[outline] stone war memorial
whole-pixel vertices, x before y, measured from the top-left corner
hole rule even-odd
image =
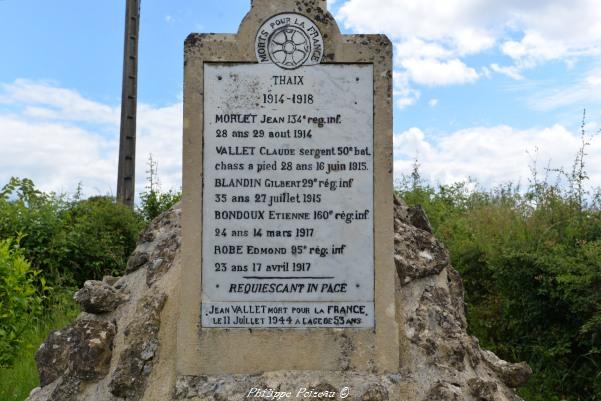
[[[157,218],[142,235],[122,277],[107,277],[102,281],[89,281],[74,296],[83,311],[70,326],[52,333],[36,354],[41,386],[31,392],[29,401],[311,400],[412,401],[499,401],[520,400],[513,390],[526,382],[532,371],[525,363],[508,363],[480,347],[477,339],[468,335],[461,279],[450,263],[448,252],[433,234],[422,208],[407,206],[393,195],[392,112],[392,44],[383,34],[342,35],[324,0],[254,0],[236,34],[191,34],[185,41],[184,79],[183,202]]]

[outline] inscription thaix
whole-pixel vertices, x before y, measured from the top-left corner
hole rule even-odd
[[[373,159],[373,67],[369,65],[319,65],[286,71],[272,64],[207,64],[204,68],[204,106],[202,284],[202,327],[276,327],[283,328],[346,327],[365,328],[374,326]]]
[[[282,68],[292,70],[304,65],[315,65],[320,63],[324,54],[323,38],[317,26],[308,18],[302,15],[294,13],[284,13],[271,18],[262,25],[257,34],[255,44],[256,55],[259,63],[273,63]]]

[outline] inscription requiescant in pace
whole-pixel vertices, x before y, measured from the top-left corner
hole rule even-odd
[[[202,327],[310,328],[315,327],[345,327],[366,328],[374,326],[373,164],[373,66],[368,64],[326,65],[305,66],[289,71],[272,64],[206,64],[204,68],[204,167],[202,262]]]

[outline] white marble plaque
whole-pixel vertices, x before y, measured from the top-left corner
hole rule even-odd
[[[203,227],[202,246],[202,326],[207,327],[302,328],[335,327],[369,328],[374,326],[373,134],[373,66],[365,64],[304,66],[294,70],[286,70],[271,64],[205,64],[204,77]]]

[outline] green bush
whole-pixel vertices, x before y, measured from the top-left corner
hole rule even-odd
[[[139,209],[138,210],[145,222],[149,223],[151,221],[162,213],[168,210],[178,202],[181,200],[181,192],[175,192],[171,190],[167,192],[161,192],[156,189],[149,189],[140,195],[141,200]]]
[[[42,303],[43,297],[37,287],[40,281],[43,291],[47,289],[43,278],[38,277],[39,271],[33,269],[23,256],[21,250],[15,246],[12,240],[1,240],[0,245],[0,367],[8,366],[13,363],[21,342],[21,335],[42,312]]]
[[[67,209],[69,205],[64,196],[58,196],[54,194],[46,194],[36,189],[32,181],[28,179],[13,178],[0,191],[0,239],[14,238],[18,236],[22,236],[20,244],[24,254],[36,269],[42,270],[44,276],[56,278],[61,273],[61,268],[54,258],[57,251],[53,245],[55,240],[61,233],[64,227],[62,216]]]
[[[122,273],[141,231],[146,224],[141,216],[128,208],[117,204],[109,197],[95,197],[81,200],[78,190],[73,198],[52,193],[45,193],[37,189],[30,179],[13,178],[0,191],[0,366],[12,366],[15,356],[24,353],[23,332],[43,313],[51,313],[57,306],[57,300],[65,299],[65,288],[80,287],[87,279],[101,279],[104,274],[118,275]]]
[[[560,173],[569,179],[563,185],[540,182],[534,176],[530,186],[523,190],[511,185],[489,190],[479,189],[473,182],[434,187],[421,182],[417,166],[411,178],[404,181],[399,189],[400,195],[410,204],[421,204],[430,217],[435,233],[450,250],[453,265],[460,271],[464,281],[470,331],[480,339],[483,345],[510,361],[526,360],[535,372],[527,386],[519,392],[528,401],[578,400],[601,401],[601,208],[599,192],[586,193],[582,184],[586,176],[583,163],[578,159],[571,174]]]
[[[123,271],[129,255],[133,250],[138,237],[145,224],[142,218],[132,210],[114,203],[113,199],[108,197],[97,197],[81,200],[77,193],[73,199],[51,193],[47,194],[37,190],[31,180],[14,178],[0,191],[0,239],[22,236],[20,245],[24,255],[45,278],[55,286],[81,286],[86,279],[100,279],[103,274],[118,274]]]
[[[121,275],[129,257],[134,248],[140,232],[145,225],[138,216],[125,206],[117,204],[109,197],[94,197],[84,200],[73,202],[61,217],[63,224],[62,230],[55,238],[53,242],[54,255],[52,260],[59,265],[63,273],[71,276],[79,286],[86,280],[93,279],[101,279],[105,274]]]

